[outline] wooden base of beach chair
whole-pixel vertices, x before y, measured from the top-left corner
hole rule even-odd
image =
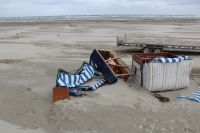
[[[53,102],[55,102],[61,100],[69,99],[69,89],[66,87],[54,87],[53,90]]]
[[[98,50],[95,49],[92,53],[90,57],[90,64],[103,74],[104,78],[105,79],[107,83],[111,84],[116,82],[118,78],[119,77],[123,78],[126,81],[129,77],[130,75],[134,75],[134,71],[133,73],[131,69],[129,69],[129,68],[117,55],[116,53],[112,51]]]

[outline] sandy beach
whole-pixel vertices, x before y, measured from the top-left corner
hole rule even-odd
[[[142,88],[137,86],[132,77],[126,82],[120,79],[118,82],[112,85],[106,85],[100,88],[92,94],[88,96],[78,97],[71,97],[71,100],[62,101],[55,104],[52,101],[52,89],[55,85],[56,75],[59,68],[72,72],[80,67],[83,61],[89,61],[89,57],[93,49],[102,49],[115,51],[127,65],[131,67],[132,57],[134,50],[129,47],[126,48],[116,47],[116,36],[126,33],[132,38],[159,39],[163,41],[169,40],[175,43],[182,41],[191,45],[200,45],[200,21],[191,19],[181,20],[91,20],[68,20],[45,22],[1,22],[0,25],[0,127],[4,133],[12,132],[19,133],[27,132],[46,133],[200,133],[200,128],[199,126],[200,120],[198,116],[200,109],[199,104],[176,98],[177,95],[186,95],[190,96],[200,85],[200,55],[196,54],[189,54],[193,59],[192,71],[190,77],[190,86],[184,89],[159,93],[164,96],[168,97],[172,100],[167,103],[161,103]],[[177,53],[182,54],[187,55],[187,53]]]

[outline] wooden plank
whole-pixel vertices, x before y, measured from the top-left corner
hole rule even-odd
[[[55,102],[61,100],[69,99],[69,89],[66,87],[54,87],[53,90],[53,98],[52,96],[53,102]]]
[[[119,67],[122,68],[120,67],[125,68],[130,68],[127,66],[118,65],[114,64],[109,64],[109,63],[107,64],[115,67]]]
[[[130,76],[130,74],[116,74],[117,78],[119,76]],[[135,73],[131,74],[134,75],[134,74]]]
[[[115,58],[111,58],[107,60],[105,60],[106,62],[109,61],[115,60],[120,58],[116,57]]]

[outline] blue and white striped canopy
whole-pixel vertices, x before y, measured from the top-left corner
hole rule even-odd
[[[57,81],[59,85],[59,86],[64,87],[72,88],[80,85],[86,82],[91,79],[94,75],[94,71],[93,67],[88,64],[85,64],[83,67],[82,72],[81,70],[80,74],[67,74],[64,72],[59,73]]]
[[[200,103],[200,86],[196,92],[192,94],[192,97],[182,96],[177,96],[177,98],[183,98],[188,100],[191,101],[195,102]]]
[[[64,71],[58,72],[57,79],[57,85],[61,87],[64,87],[73,88],[69,90],[69,93],[73,95],[86,94],[86,92],[81,90],[84,89],[92,89],[94,91],[105,83],[105,80],[103,79],[96,79],[96,80],[95,84],[91,85],[83,85],[84,83],[88,81],[94,77],[94,70],[92,66],[90,64],[86,63],[81,68],[80,72],[77,74],[70,74]]]
[[[160,63],[170,63],[181,62],[185,60],[190,60],[190,57],[188,56],[178,56],[175,58],[171,58],[157,57],[155,58],[154,61]]]

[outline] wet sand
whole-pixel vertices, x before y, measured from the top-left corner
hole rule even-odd
[[[131,67],[131,56],[134,50],[130,48],[120,48],[116,47],[116,36],[126,33],[131,37],[140,38],[160,39],[164,40],[183,41],[190,42],[191,45],[196,44],[200,45],[200,21],[189,21],[155,21],[151,20],[145,21],[143,20],[139,21],[113,21],[104,20],[98,21],[73,21],[46,22],[12,23],[0,23],[0,108],[0,118],[4,124],[0,124],[6,126],[4,122],[13,124],[13,131],[18,132],[22,132],[27,129],[34,132],[63,133],[116,133],[129,132],[142,133],[146,132],[161,133],[170,133],[168,132],[180,133],[185,132],[190,133],[198,133],[200,129],[199,125],[200,121],[198,117],[200,108],[198,104],[189,102],[184,100],[176,99],[176,95],[186,95],[190,96],[200,85],[200,55],[189,55],[193,57],[193,66],[190,78],[190,87],[181,90],[165,92],[161,94],[170,98],[172,102],[166,103],[161,103],[146,91],[135,84],[131,77],[127,83],[120,79],[116,84],[111,85],[107,85],[98,89],[95,93],[89,96],[79,97],[72,97],[70,101],[64,101],[52,104],[52,89],[55,85],[57,70],[61,68],[72,72],[80,67],[83,61],[89,61],[89,56],[93,49],[103,49],[116,51],[121,58]],[[7,132],[11,131],[1,126]],[[15,128],[22,127],[21,131]]]

